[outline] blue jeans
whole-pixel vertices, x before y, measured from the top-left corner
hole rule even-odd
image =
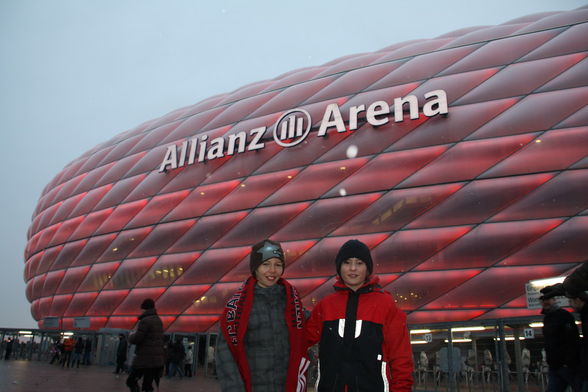
[[[573,390],[577,392],[576,377],[576,370],[568,367],[561,367],[556,369],[549,367],[548,378],[547,392],[564,392],[567,387],[571,386]]]
[[[176,362],[170,362],[169,372],[168,373],[168,377],[171,378],[175,376],[176,374],[177,373],[181,379],[184,376],[181,368],[180,364]]]

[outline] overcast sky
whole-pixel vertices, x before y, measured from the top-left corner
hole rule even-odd
[[[116,0],[0,0],[0,114],[2,185],[0,196],[2,211],[0,222],[1,261],[5,267],[0,274],[0,327],[36,327],[25,294],[23,275],[26,232],[31,222],[31,216],[44,186],[70,162],[96,145],[145,121],[220,93],[228,92],[248,83],[275,77],[290,70],[320,64],[348,54],[374,51],[401,41],[434,37],[464,27],[499,24],[518,17],[540,12],[576,9],[587,1],[563,0],[495,0],[347,1],[300,0],[291,2],[278,1]]]

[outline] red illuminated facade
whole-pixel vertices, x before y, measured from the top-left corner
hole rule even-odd
[[[524,284],[531,280],[567,274],[588,256],[588,7],[576,10],[523,17],[498,26],[464,29],[432,39],[400,43],[375,52],[344,57],[316,67],[297,70],[214,97],[143,124],[93,148],[64,168],[44,189],[28,232],[24,273],[32,314],[43,328],[47,317],[58,318],[62,329],[72,329],[77,317],[89,317],[91,328],[133,328],[143,298],[153,297],[168,331],[204,332],[213,329],[225,301],[248,275],[249,246],[266,237],[282,242],[287,258],[286,277],[297,286],[308,308],[332,290],[335,252],[344,241],[356,237],[370,246],[383,286],[393,293],[412,324],[536,315],[525,307]],[[307,139],[293,147],[281,147],[271,136],[278,118],[295,107],[307,111],[313,122]],[[212,141],[245,131],[250,141],[250,130],[266,127],[262,148],[214,155]],[[418,99],[418,118],[412,118],[408,105],[400,122],[392,114],[375,116],[384,123],[374,127],[366,118],[369,105],[382,100],[393,108],[394,99],[411,95]],[[447,94],[448,114],[424,115],[425,93],[442,90]],[[317,135],[327,106],[336,102],[346,129],[329,128],[324,136]],[[196,146],[189,165],[190,143],[206,135],[209,149],[200,163]],[[350,108],[367,107],[357,114],[357,129],[350,130]]]

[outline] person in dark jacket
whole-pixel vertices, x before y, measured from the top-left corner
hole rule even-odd
[[[567,311],[561,308],[557,305],[555,296],[559,294],[556,288],[549,286],[542,289],[540,299],[544,316],[543,325],[543,333],[546,356],[547,363],[549,367],[548,372],[548,381],[547,392],[562,392],[569,386],[576,390],[576,378],[577,370],[580,360],[579,346],[580,342],[579,333],[573,316]]]
[[[11,338],[9,338],[6,344],[5,351],[6,349],[4,358],[5,360],[9,360],[11,358],[14,342],[15,341]]]
[[[116,368],[113,374],[118,374],[126,370],[125,363],[127,359],[127,355],[128,347],[127,339],[124,334],[119,334],[119,340],[117,348],[116,361]]]
[[[162,322],[156,311],[154,300],[149,298],[142,301],[141,308],[145,311],[138,317],[139,321],[136,329],[129,334],[129,343],[136,345],[135,354],[131,367],[131,371],[127,379],[126,383],[131,392],[139,392],[138,380],[143,376],[142,391],[150,392],[153,391],[153,380],[158,386],[163,369],[164,362],[163,339],[163,327]]]
[[[578,385],[577,390],[580,392],[588,392],[588,291],[582,290],[574,290],[566,292],[566,295],[569,299],[570,305],[580,316],[582,327],[582,333],[580,353],[580,365],[578,368]]]
[[[270,240],[264,240],[254,245],[251,251],[249,263],[251,275],[237,292],[229,300],[220,319],[221,331],[216,351],[217,374],[222,392],[249,392],[253,391],[274,392],[293,392],[306,390],[306,379],[305,374],[309,364],[303,339],[304,313],[300,297],[295,288],[282,278],[285,263],[284,252],[280,244]]]
[[[79,368],[80,362],[82,361],[84,348],[84,341],[82,337],[78,337],[76,340],[75,344],[71,363],[71,368],[75,367]]]
[[[177,374],[179,375],[180,379],[184,376],[182,368],[182,363],[185,357],[185,351],[182,343],[178,338],[175,341],[171,343],[169,347],[170,353],[170,365],[168,375],[169,378],[173,378]]]
[[[59,364],[59,361],[60,357],[63,346],[62,345],[59,341],[58,339],[55,339],[52,346],[51,351],[53,355],[51,360],[50,360],[49,364],[52,364],[57,360]]]
[[[412,373],[413,369],[412,352],[405,314],[396,307],[394,297],[380,287],[378,277],[373,275],[373,261],[368,247],[359,240],[349,240],[341,247],[336,257],[335,262],[338,278],[334,286],[335,292],[322,299],[314,308],[306,327],[307,344],[310,346],[319,342],[319,370],[316,388],[316,392],[364,392],[381,391],[410,392],[413,382]]]
[[[88,337],[84,341],[84,349],[83,364],[89,366],[91,363],[92,343],[92,339]]]

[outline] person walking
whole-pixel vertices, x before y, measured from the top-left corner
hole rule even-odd
[[[228,301],[220,320],[221,330],[216,351],[216,362],[218,378],[222,392],[249,392],[253,391],[276,392],[293,392],[307,389],[305,374],[309,364],[304,343],[303,329],[305,320],[301,299],[296,289],[282,277],[285,264],[284,251],[279,243],[266,239],[254,245],[251,250],[249,264],[251,275],[237,292]]]
[[[192,347],[190,344],[187,349],[184,361],[184,373],[186,377],[192,377],[193,375],[192,369],[193,363],[193,354]]]
[[[578,329],[575,323],[574,317],[566,310],[559,307],[554,296],[560,295],[560,291],[557,287],[549,286],[540,290],[541,293],[540,300],[544,317],[543,322],[543,329],[544,343],[548,367],[548,379],[547,392],[564,392],[568,386],[572,387],[576,392],[576,384],[577,368],[580,362],[580,354],[579,349],[580,341]]]
[[[6,360],[10,360],[11,358],[13,349],[14,341],[12,338],[8,338],[8,340],[6,343],[5,350],[5,354],[4,359]]]
[[[84,339],[84,350],[83,361],[82,363],[88,367],[91,363],[92,343],[92,339],[88,337]]]
[[[185,351],[182,342],[178,339],[177,339],[171,343],[170,348],[170,366],[168,376],[169,378],[173,378],[177,373],[181,380],[183,377],[182,363],[184,359],[185,355]]]
[[[127,339],[124,334],[120,333],[118,339],[119,339],[117,347],[116,362],[116,366],[114,374],[118,374],[123,372],[127,369],[125,363],[127,359],[128,344]]]
[[[75,367],[79,368],[80,363],[82,360],[84,348],[84,340],[81,338],[83,337],[79,337],[75,340],[75,344],[71,363],[71,368]]]
[[[70,365],[72,354],[75,346],[75,342],[73,338],[69,337],[64,339],[63,344],[63,350],[62,367],[69,367]]]
[[[582,335],[580,350],[580,364],[577,373],[577,392],[588,392],[588,291],[579,289],[573,289],[566,292],[566,296],[569,298],[570,306],[580,315]]]
[[[164,362],[163,341],[163,325],[161,320],[156,311],[153,299],[147,298],[142,302],[141,307],[143,313],[138,317],[139,321],[136,329],[129,334],[129,343],[135,345],[135,355],[132,362],[130,373],[125,383],[129,387],[131,392],[139,392],[138,380],[143,377],[142,391],[149,392],[153,392],[153,381],[158,387],[163,369]]]
[[[53,364],[57,359],[58,364],[61,356],[62,346],[62,345],[58,339],[55,339],[52,345],[51,350],[52,357],[49,363],[49,364]]]
[[[319,374],[316,387],[316,392],[362,392],[381,391],[410,392],[413,382],[413,360],[405,314],[396,307],[394,299],[391,294],[380,287],[378,277],[373,274],[373,262],[368,246],[357,240],[349,240],[338,251],[335,261],[337,280],[334,286],[335,292],[325,297],[315,306],[307,323],[306,330],[307,345],[311,346],[319,342]]]

